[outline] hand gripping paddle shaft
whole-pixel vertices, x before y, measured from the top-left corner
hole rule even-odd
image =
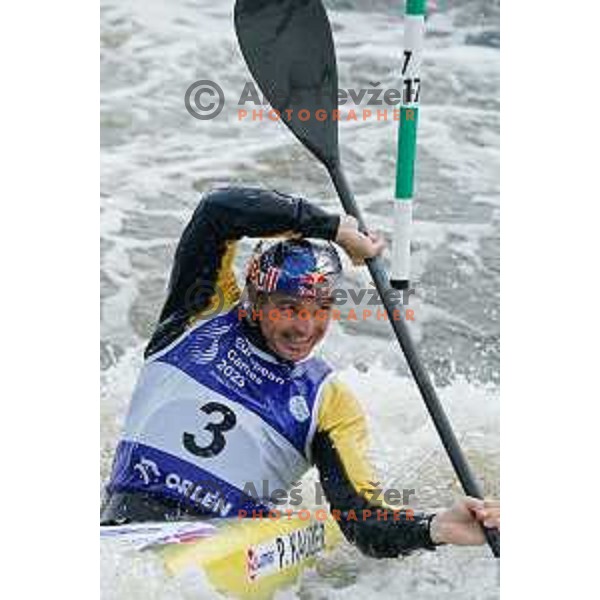
[[[333,111],[338,109],[337,95],[338,87],[335,50],[329,21],[320,0],[237,0],[235,7],[235,27],[241,50],[251,73],[272,107],[294,134],[323,164],[329,173],[346,213],[357,219],[361,230],[366,231],[366,227],[341,167],[338,146],[338,130]],[[393,293],[380,256],[365,261],[411,371],[450,460],[466,494],[482,499],[482,492],[465,458],[429,377],[420,360],[404,321],[393,319],[393,311],[399,308],[393,298]],[[500,556],[500,538],[498,529],[484,529],[485,537],[495,557]]]

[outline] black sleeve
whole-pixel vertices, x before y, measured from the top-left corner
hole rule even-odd
[[[361,552],[375,558],[392,558],[401,555],[407,555],[418,549],[434,550],[436,546],[430,538],[430,523],[433,516],[411,511],[400,511],[398,520],[393,519],[392,510],[369,503],[353,486],[345,472],[342,462],[328,434],[317,430],[312,445],[312,453],[313,461],[319,470],[321,484],[333,513],[339,514],[336,518],[343,533],[347,540],[358,547]]]
[[[243,237],[267,237],[286,233],[331,240],[335,237],[339,223],[339,216],[331,215],[304,199],[258,188],[229,187],[210,191],[204,195],[182,235],[176,251],[170,279],[168,295],[159,319],[159,324],[145,352],[146,357],[163,348],[182,333],[190,317],[205,309],[214,293],[214,286],[222,274],[223,258],[231,244]]]

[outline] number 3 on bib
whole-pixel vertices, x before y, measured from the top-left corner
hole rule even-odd
[[[221,413],[223,420],[218,423],[210,423],[203,428],[212,433],[213,437],[211,443],[206,446],[199,446],[196,441],[195,435],[187,432],[183,433],[182,441],[185,449],[196,456],[204,458],[208,458],[216,456],[224,449],[226,441],[223,432],[229,431],[235,427],[237,420],[235,413],[226,406],[217,402],[210,402],[200,407],[200,410],[206,414],[210,415],[216,412]]]

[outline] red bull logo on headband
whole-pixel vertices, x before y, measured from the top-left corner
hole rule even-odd
[[[299,277],[299,281],[300,285],[308,286],[312,286],[325,285],[327,282],[327,278],[326,274],[322,273],[307,273]]]
[[[306,297],[325,296],[332,289],[337,276],[341,273],[341,264],[337,253],[331,244],[323,243],[319,244],[305,240],[285,240],[263,250],[263,245],[259,244],[249,264],[246,281],[260,291],[270,293],[276,291]]]
[[[260,261],[255,256],[250,262],[247,275],[247,279],[260,291],[271,292],[277,290],[277,283],[281,273],[281,269],[276,267],[270,266],[266,271],[262,271],[260,267]]]

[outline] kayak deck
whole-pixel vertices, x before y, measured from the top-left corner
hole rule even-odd
[[[153,523],[101,528],[101,537],[118,537],[130,540],[138,549],[158,553],[169,575],[177,576],[190,571],[202,570],[216,591],[238,598],[270,599],[277,590],[294,584],[302,571],[315,565],[318,557],[336,546],[343,537],[336,522],[330,517],[324,520],[302,519],[296,514],[276,520],[264,519],[237,519],[202,522],[164,523]]]

